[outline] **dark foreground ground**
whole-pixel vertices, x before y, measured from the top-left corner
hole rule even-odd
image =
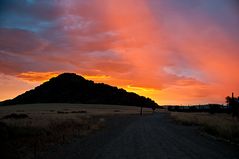
[[[197,127],[192,127],[175,124],[166,113],[156,113],[153,115],[149,115],[141,117],[139,116],[132,116],[116,117],[107,121],[107,126],[105,129],[91,135],[82,139],[76,139],[74,142],[59,146],[52,147],[49,152],[38,154],[37,158],[48,159],[122,159],[194,159],[239,159],[239,147],[225,142],[215,140],[211,138],[200,135],[200,132]]]

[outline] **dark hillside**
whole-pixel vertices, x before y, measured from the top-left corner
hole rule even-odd
[[[118,89],[117,87],[113,87],[106,84],[100,83],[94,83],[93,81],[87,80],[80,76],[73,73],[63,73],[57,77],[53,78],[39,86],[16,97],[16,98],[2,102],[2,105],[24,104],[39,103],[74,103],[97,104],[101,104],[124,105],[138,106],[149,107],[156,107],[159,105],[152,100],[136,94],[127,92],[123,89]]]

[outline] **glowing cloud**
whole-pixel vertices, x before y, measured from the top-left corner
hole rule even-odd
[[[19,78],[25,81],[30,82],[42,82],[47,81],[51,78],[55,77],[59,75],[59,73],[53,72],[26,72],[22,73],[16,76]]]
[[[239,55],[239,30],[238,3],[234,0],[215,0],[207,1],[169,0],[165,1],[155,0],[91,0],[87,1],[83,0],[35,1],[12,1],[2,0],[0,4],[0,73],[14,80],[16,90],[24,91],[38,83],[42,82],[63,72],[75,72],[89,79],[117,86],[152,98],[160,104],[182,104],[209,103],[213,102],[224,103],[224,97],[232,91],[239,95],[239,76],[237,72]],[[12,97],[14,93],[12,88],[6,86],[11,84],[8,82],[3,88],[12,91],[7,94],[0,93],[2,100]],[[20,92],[16,91],[15,96]]]

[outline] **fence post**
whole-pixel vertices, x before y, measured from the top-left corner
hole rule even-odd
[[[142,111],[142,105],[140,111],[140,115],[141,117],[143,112]]]

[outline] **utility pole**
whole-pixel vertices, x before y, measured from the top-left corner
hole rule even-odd
[[[141,117],[143,113],[142,110],[142,105],[140,111],[140,115]]]

